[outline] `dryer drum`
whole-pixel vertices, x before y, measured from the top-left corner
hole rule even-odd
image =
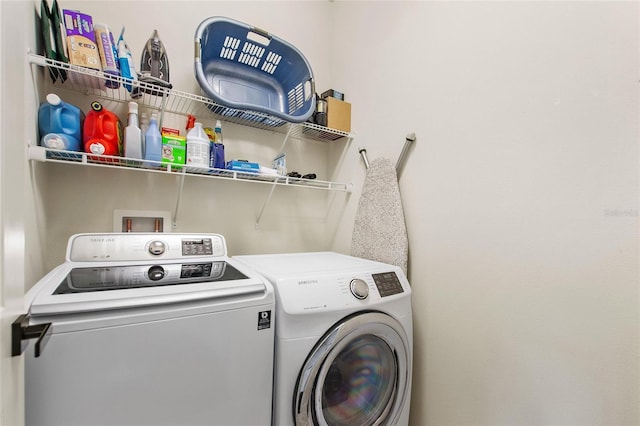
[[[408,340],[400,324],[388,315],[376,312],[366,312],[345,318],[327,332],[313,350],[301,370],[296,388],[294,414],[296,425],[321,425],[338,426],[395,424],[406,399],[409,381],[410,352]]]

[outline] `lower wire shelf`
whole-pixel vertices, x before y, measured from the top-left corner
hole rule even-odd
[[[190,176],[276,185],[352,193],[353,184],[309,179],[297,178],[286,176],[254,173],[211,168],[204,168],[185,166],[168,163],[135,159],[115,156],[99,155],[81,152],[53,149],[40,146],[29,145],[29,160],[97,167],[133,170],[149,173],[162,173],[177,176]]]

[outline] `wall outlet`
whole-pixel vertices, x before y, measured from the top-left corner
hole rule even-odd
[[[113,231],[118,233],[123,232],[171,232],[171,214],[167,211],[149,211],[127,210],[114,210],[113,219]]]

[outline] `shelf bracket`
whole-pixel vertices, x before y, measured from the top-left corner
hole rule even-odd
[[[258,230],[260,226],[260,221],[266,208],[270,201],[277,185],[274,183],[271,188],[257,216],[255,226]],[[290,125],[285,136],[277,155],[284,153],[284,149],[290,137],[294,127]]]
[[[284,151],[284,149],[294,128],[294,126],[290,125],[285,136],[282,144],[278,152],[278,154],[283,153]]]
[[[183,170],[178,177],[178,189],[176,197],[176,201],[172,216],[172,229],[177,229],[177,216],[182,194],[183,188],[184,186],[185,174]]]
[[[257,216],[256,221],[255,227],[256,229],[260,229],[260,221],[266,208],[270,201],[277,185],[273,184],[266,199],[265,200]]]

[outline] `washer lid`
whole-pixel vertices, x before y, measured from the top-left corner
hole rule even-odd
[[[247,279],[248,277],[224,261],[200,261],[199,262],[129,265],[98,266],[92,267],[73,267],[55,290],[53,294],[61,294],[129,289],[135,288],[189,284],[198,283]]]
[[[26,300],[30,300],[30,315],[46,315],[65,314],[127,308],[211,299],[263,295],[269,291],[264,282],[249,270],[228,261],[200,259],[196,261],[150,264],[138,264],[130,262],[111,263],[107,262],[92,263],[86,262],[80,263],[68,262],[56,268],[48,274],[28,293]]]

